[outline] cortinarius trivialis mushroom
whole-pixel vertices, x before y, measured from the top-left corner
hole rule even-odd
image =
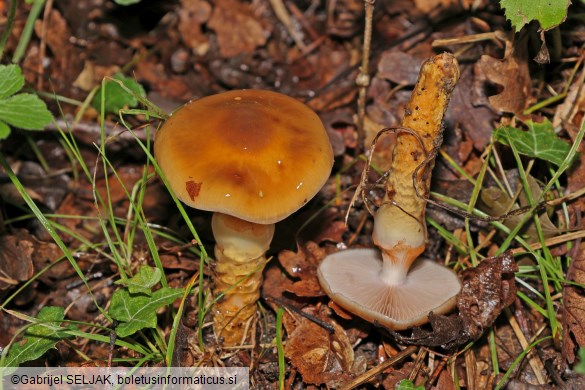
[[[237,90],[206,97],[186,104],[171,116],[157,133],[154,148],[157,161],[179,199],[191,207],[214,212],[212,219],[212,228],[215,239],[216,276],[214,295],[223,294],[223,298],[213,307],[215,334],[223,339],[224,345],[236,345],[245,339],[245,325],[255,314],[263,270],[266,260],[265,255],[273,236],[275,223],[295,212],[315,195],[329,177],[333,162],[333,153],[326,131],[319,118],[310,108],[296,100],[280,93],[258,90]]]
[[[427,162],[426,167],[418,168],[432,152],[442,144],[442,120],[450,95],[458,80],[459,74],[457,61],[451,54],[441,54],[423,63],[419,78],[406,109],[402,127],[411,129],[416,135],[405,132],[399,133],[393,155],[391,171],[385,186],[386,192],[384,203],[375,213],[373,238],[380,251],[372,249],[355,249],[335,253],[326,257],[320,265],[318,275],[322,287],[333,300],[341,306],[367,320],[395,330],[401,330],[427,322],[429,313],[441,314],[453,309],[461,284],[454,272],[430,260],[418,258],[426,246],[425,206],[430,187],[430,173],[434,165],[434,158]]]

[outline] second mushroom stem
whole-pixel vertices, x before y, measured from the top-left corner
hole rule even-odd
[[[411,130],[412,132],[405,131],[398,134],[392,160],[392,169],[385,186],[386,192],[383,205],[379,208],[375,216],[374,239],[376,243],[382,250],[384,257],[392,257],[388,260],[404,262],[407,268],[424,250],[426,239],[426,225],[424,221],[426,200],[430,190],[431,172],[434,166],[434,158],[428,158],[442,142],[442,120],[452,92],[459,78],[459,69],[455,57],[448,53],[443,53],[428,60],[423,64],[419,78],[405,111],[402,127]],[[418,168],[425,162],[426,166]]]

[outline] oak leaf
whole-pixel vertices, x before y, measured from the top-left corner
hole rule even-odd
[[[528,67],[526,48],[520,41],[515,44],[506,41],[506,48],[504,58],[500,60],[487,55],[483,55],[478,63],[479,67],[487,79],[491,82],[501,87],[501,92],[488,98],[491,105],[496,109],[505,112],[509,112],[521,117],[525,108],[529,105],[531,98],[531,80]]]

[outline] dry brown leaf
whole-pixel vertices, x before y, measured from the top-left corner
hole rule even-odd
[[[562,354],[565,360],[570,364],[575,363],[575,348],[585,346],[585,296],[581,287],[572,284],[568,284],[564,287],[563,294],[563,300],[564,304],[563,311],[563,337]],[[585,284],[585,244],[581,244],[578,252],[571,264],[567,272],[566,278],[570,281],[581,285]]]
[[[271,262],[268,265],[264,273],[265,277],[262,286],[262,297],[275,298],[281,301],[292,305],[294,301],[285,296],[285,292],[292,287],[293,283],[289,277],[277,266]],[[272,303],[269,300],[268,303]]]
[[[377,66],[377,73],[376,77],[389,80],[397,84],[406,85],[414,85],[417,81],[421,66],[425,58],[419,58],[407,53],[396,51],[385,51],[381,56]]]
[[[28,232],[24,230],[20,230],[15,235],[6,235],[0,237],[0,292],[5,291],[16,285],[20,282],[26,281],[32,277],[34,270],[31,256],[34,250],[34,246],[32,238]]]
[[[360,0],[327,0],[327,34],[338,37],[348,38],[356,34],[361,28],[361,21],[363,18],[363,2]]]
[[[339,243],[343,241],[343,236],[347,230],[346,224],[342,221],[332,221],[327,224],[327,226],[314,238],[316,242],[321,243],[327,241],[335,243]]]
[[[497,339],[496,345],[498,358],[500,367],[503,370],[508,370],[514,365],[514,361],[523,350],[521,345],[512,327],[508,324],[503,324],[498,326],[496,335]],[[518,372],[518,366],[516,365],[514,373]]]
[[[317,278],[317,267],[321,260],[325,257],[325,251],[313,242],[309,242],[303,247],[299,247],[298,251],[294,252],[286,250],[279,253],[278,259],[280,263],[289,275],[296,279],[300,279],[287,288],[288,291],[298,296],[309,297],[316,297],[324,295]]]
[[[181,37],[187,46],[194,50],[195,53],[202,56],[209,50],[209,44],[207,36],[202,32],[202,25],[207,22],[211,14],[211,7],[209,3],[204,0],[181,0],[181,8],[179,11],[179,25],[178,27]]]
[[[33,264],[35,270],[39,271],[60,259],[62,260],[59,263],[55,264],[41,275],[37,279],[48,285],[52,285],[54,281],[64,279],[74,275],[76,272],[68,261],[63,261],[64,256],[62,251],[54,242],[45,242],[36,240],[34,237],[31,237],[34,247],[34,251],[32,255]]]
[[[557,128],[562,125],[571,124],[579,127],[579,122],[582,118],[579,114],[585,111],[585,72],[582,71],[578,79],[574,81],[568,89],[567,96],[562,103],[557,106],[553,121],[553,127]]]
[[[519,270],[510,251],[499,256],[484,259],[477,267],[465,270],[462,275],[462,289],[457,298],[457,307],[459,312],[457,316],[445,316],[429,314],[429,321],[431,325],[431,331],[418,327],[413,328],[411,337],[406,337],[389,329],[389,333],[402,342],[430,347],[440,346],[449,350],[477,339],[482,335],[483,331],[491,326],[503,309],[515,301],[516,293],[516,288],[513,274]]]
[[[526,196],[526,192],[521,188],[518,205],[508,194],[497,187],[493,186],[482,189],[480,195],[482,203],[486,206],[481,208],[492,216],[500,216],[510,211],[516,210],[520,207],[529,206]],[[561,232],[551,220],[546,211],[539,215],[539,219],[544,237],[549,238],[557,235]],[[542,195],[542,189],[540,183],[532,176],[528,174],[526,175],[532,199],[541,199]],[[532,243],[539,240],[539,235],[534,222],[528,222],[521,231],[522,235],[527,237],[528,241]],[[513,229],[524,218],[524,214],[517,214],[505,219],[503,222],[508,228]],[[513,191],[517,191],[521,184],[519,178],[514,185]]]
[[[346,152],[346,148],[350,148],[355,147],[356,143],[355,130],[355,125],[352,117],[353,111],[346,108],[340,108],[321,114],[320,117],[327,131],[336,157],[341,156]]]
[[[416,6],[420,11],[424,13],[428,13],[438,8],[446,8],[450,6],[459,4],[459,1],[453,0],[415,0],[414,2]]]
[[[506,252],[500,256],[484,259],[477,267],[468,269],[463,272],[462,278],[463,286],[457,300],[457,306],[459,314],[463,321],[465,334],[474,340],[480,337],[484,329],[490,327],[504,308],[512,304],[516,297],[516,289],[514,277],[518,269],[511,252]]]
[[[250,6],[246,3],[234,0],[217,0],[211,18],[208,23],[209,27],[213,29],[216,33],[219,46],[220,55],[225,58],[230,58],[243,53],[252,53],[256,47],[265,45],[269,33],[254,14]]]
[[[465,137],[469,137],[473,142],[474,147],[482,152],[490,140],[493,129],[493,123],[496,119],[496,114],[489,106],[487,99],[484,95],[483,88],[476,87],[477,81],[471,67],[463,66],[461,69],[461,73],[458,87],[453,92],[449,106],[449,108],[446,113],[445,120],[449,128],[453,128],[462,127]]]
[[[52,70],[51,77],[59,80],[59,84],[69,85],[69,82],[73,82],[81,71],[83,67],[83,57],[80,53],[79,49],[75,47],[71,41],[72,33],[68,25],[68,22],[57,9],[52,8],[47,19],[43,20],[37,20],[35,23],[35,32],[38,37],[45,41],[51,52],[59,54],[52,57],[51,66]],[[35,60],[31,58],[27,55],[25,62],[27,66],[22,68],[26,69],[29,66],[34,64]],[[50,72],[48,68],[43,67],[44,72]],[[25,74],[34,74],[34,72],[25,72]],[[32,69],[37,70],[34,66]]]
[[[524,109],[530,104],[531,96],[531,81],[528,66],[526,49],[526,45],[519,41],[514,44],[506,41],[506,48],[504,57],[501,61],[487,55],[483,55],[477,64],[487,79],[491,82],[498,85],[502,88],[501,92],[488,98],[491,105],[496,109],[500,111],[509,112],[522,117]]]
[[[338,387],[352,378],[351,372],[354,361],[354,354],[353,349],[343,328],[329,319],[327,315],[321,311],[320,313],[315,313],[319,319],[325,321],[334,327],[334,332],[332,333],[310,320],[303,318],[295,329],[289,333],[285,350],[285,355],[302,376],[305,383],[318,384],[325,384],[329,387]]]
[[[193,272],[199,270],[199,261],[179,254],[161,254],[160,259],[162,264],[165,269],[174,270],[181,270]]]
[[[355,317],[354,316],[348,312],[346,311],[332,300],[330,300],[328,304],[328,305],[339,317],[344,319],[346,320],[350,320]]]
[[[434,386],[430,389],[435,390],[453,390],[457,389],[453,380],[452,375],[449,369],[444,369],[439,376],[436,386]]]
[[[376,139],[376,144],[372,156],[372,163],[379,169],[384,172],[385,172],[391,169],[392,153],[396,141],[396,134],[393,132],[388,132],[382,135],[377,138],[379,132],[385,128],[386,126],[376,122],[366,114],[364,122],[365,144],[367,148],[371,148],[372,142]]]
[[[395,389],[397,384],[401,381],[409,378],[412,371],[416,369],[415,363],[411,362],[406,362],[399,368],[391,368],[388,373],[384,379],[382,383],[385,389]]]

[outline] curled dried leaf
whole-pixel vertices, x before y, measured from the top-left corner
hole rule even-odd
[[[285,355],[302,376],[305,383],[318,384],[325,384],[329,387],[335,388],[352,379],[352,369],[354,361],[354,352],[348,337],[344,329],[329,318],[327,314],[328,310],[321,310],[315,315],[321,320],[331,324],[334,330],[332,333],[306,318],[302,318],[294,330],[290,332],[285,349]]]
[[[489,81],[502,87],[502,91],[498,94],[488,97],[489,102],[496,110],[513,113],[519,116],[523,116],[523,110],[530,104],[531,98],[531,80],[528,65],[526,45],[521,42],[512,43],[508,41],[506,44],[506,51],[503,59],[499,60],[484,54],[477,64],[486,77]]]
[[[15,235],[8,235],[0,237],[0,291],[4,291],[9,289],[22,281],[28,280],[33,274],[33,265],[31,256],[34,250],[34,244],[31,236],[25,231],[21,231]]]
[[[317,276],[317,268],[319,263],[326,255],[325,251],[313,242],[307,242],[304,247],[299,247],[296,253],[288,250],[280,252],[278,258],[280,263],[290,276],[298,280],[288,287],[287,291],[302,297],[318,297],[324,295],[319,283]]]
[[[512,253],[508,251],[501,255],[483,260],[477,267],[468,269],[462,274],[463,287],[457,301],[457,307],[464,326],[464,330],[470,339],[476,339],[480,337],[484,329],[492,325],[503,309],[514,302],[517,290],[515,284],[514,273],[518,271],[518,267],[513,258]]]
[[[563,300],[564,304],[563,311],[563,338],[562,353],[563,357],[567,363],[572,364],[576,361],[576,347],[585,347],[585,301],[583,291],[579,286],[571,284],[566,285],[563,290]],[[582,244],[577,255],[572,262],[567,273],[567,279],[577,284],[581,285],[585,284],[585,245]]]
[[[401,342],[430,347],[440,346],[448,350],[456,348],[480,337],[485,329],[492,325],[503,309],[514,302],[516,295],[516,288],[513,274],[519,270],[510,251],[501,255],[485,259],[476,267],[465,270],[462,275],[462,289],[457,298],[457,306],[459,314],[450,316],[444,316],[429,314],[429,319],[431,330],[419,327],[412,328],[412,335],[408,337],[390,330],[388,331]]]

